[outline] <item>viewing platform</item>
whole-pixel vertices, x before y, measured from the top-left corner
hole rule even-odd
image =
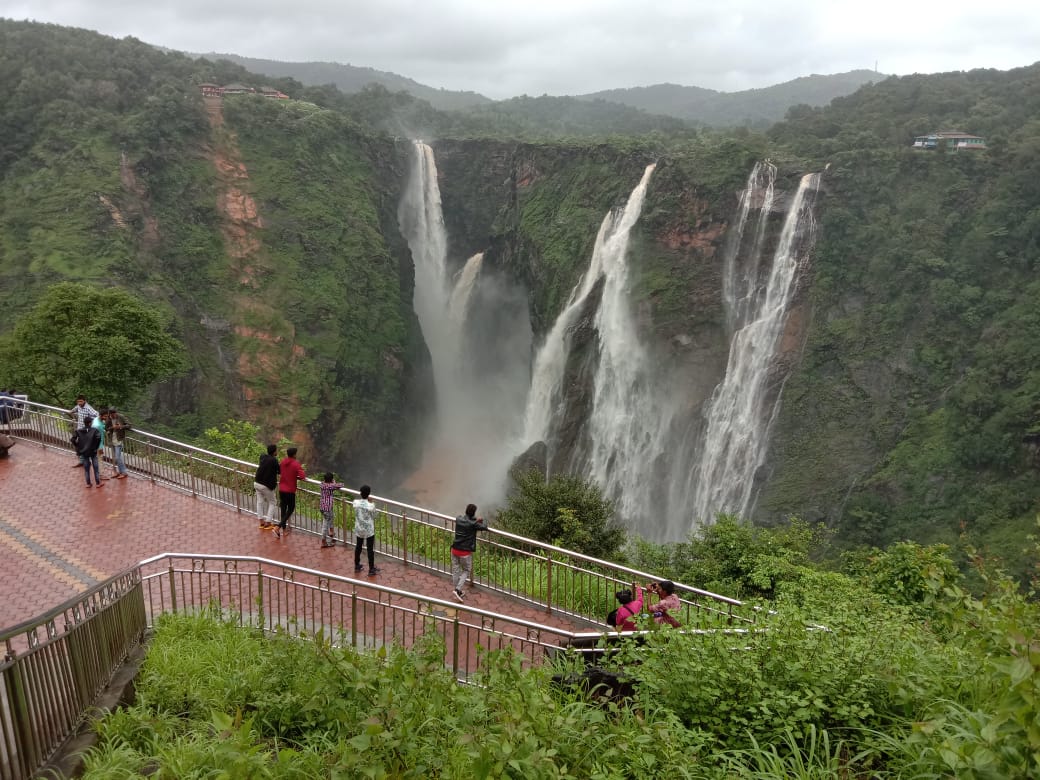
[[[86,487],[83,470],[69,446],[69,422],[64,410],[20,400],[0,429],[16,439],[8,457],[0,459],[0,576],[7,587],[0,608],[0,778],[31,778],[60,752],[129,657],[138,652],[149,630],[165,612],[211,612],[248,628],[334,642],[367,651],[392,643],[409,648],[418,637],[437,634],[443,642],[443,663],[461,683],[481,668],[485,650],[512,649],[526,667],[571,653],[579,664],[603,654],[602,638],[617,635],[603,622],[617,590],[658,577],[493,528],[481,535],[464,603],[456,602],[449,576],[454,517],[376,496],[376,574],[354,570],[352,491],[343,491],[334,504],[337,545],[322,549],[317,482],[301,483],[290,531],[281,537],[260,528],[255,514],[254,465],[136,429],[127,434],[124,450],[129,478],[106,478],[100,487]],[[758,612],[739,601],[676,582],[682,630],[689,632],[742,632],[754,629]]]

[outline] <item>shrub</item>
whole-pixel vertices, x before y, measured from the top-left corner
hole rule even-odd
[[[614,503],[605,499],[597,486],[576,476],[559,474],[546,481],[537,470],[517,471],[510,474],[513,483],[506,508],[499,513],[499,520],[505,529],[516,534],[533,538],[602,559],[617,559],[626,535],[625,530],[614,522]]]

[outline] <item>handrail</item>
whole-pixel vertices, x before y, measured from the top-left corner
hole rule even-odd
[[[478,565],[473,579],[487,588],[519,596],[544,607],[547,612],[558,611],[598,623],[613,604],[613,591],[633,582],[647,582],[660,579],[652,574],[491,527],[487,533],[482,567]],[[136,428],[126,434],[124,452],[127,468],[151,480],[242,511],[253,505],[253,464]],[[375,545],[381,554],[439,573],[447,573],[453,516],[373,494],[380,516]],[[687,624],[692,616],[707,616],[717,620],[750,624],[756,621],[755,609],[739,600],[681,583],[675,583]],[[67,437],[55,421],[69,422],[69,410],[20,399],[21,418],[8,426],[11,434],[63,449],[69,449]],[[317,504],[319,482],[310,478],[302,483],[294,523],[305,532],[319,534],[321,525]],[[344,533],[352,527],[352,509],[348,501],[337,497],[334,510]],[[344,492],[353,497],[359,493],[349,487]],[[517,570],[516,561],[524,560],[523,570]]]
[[[302,637],[320,636],[364,650],[395,642],[408,648],[421,636],[434,633],[442,639],[442,662],[461,682],[470,678],[485,662],[480,650],[510,649],[519,654],[523,666],[539,665],[561,653],[584,659],[591,646],[606,636],[638,635],[646,632],[574,631],[344,576],[261,557],[166,552],[145,559],[34,618],[0,632],[6,654],[0,661],[0,778],[22,780],[37,776],[77,731],[105,687],[162,613],[213,613],[247,626]],[[719,628],[718,633],[740,636],[750,629]],[[696,628],[688,634],[716,633]],[[64,626],[56,623],[64,615]]]

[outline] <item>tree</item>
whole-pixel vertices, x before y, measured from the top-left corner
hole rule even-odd
[[[265,442],[261,437],[261,428],[249,421],[228,419],[218,427],[206,428],[198,441],[199,447],[240,460],[255,463],[265,454],[268,443],[275,443],[281,451],[293,445],[293,441],[283,436],[276,442]]]
[[[625,530],[613,522],[614,512],[613,502],[605,499],[597,486],[572,475],[556,474],[547,482],[537,470],[514,470],[510,475],[513,482],[507,506],[499,515],[499,520],[506,530],[603,559],[616,559],[626,536]]]
[[[65,282],[50,287],[39,302],[16,323],[12,333],[0,341],[0,364],[7,383],[45,402],[66,405],[79,393],[102,403],[125,406],[155,381],[174,374],[184,366],[184,346],[169,333],[170,317],[163,311],[137,298],[125,290]]]
[[[205,430],[199,442],[200,446],[211,451],[241,460],[251,462],[257,462],[261,456],[266,453],[266,447],[260,440],[260,428],[251,422],[229,419],[223,423],[221,427],[212,427]]]

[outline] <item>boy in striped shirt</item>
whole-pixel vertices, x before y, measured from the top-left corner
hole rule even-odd
[[[335,539],[333,527],[334,506],[333,499],[335,491],[343,489],[345,485],[334,481],[334,474],[326,471],[320,486],[320,500],[319,507],[323,520],[323,530],[321,548],[334,547]]]

